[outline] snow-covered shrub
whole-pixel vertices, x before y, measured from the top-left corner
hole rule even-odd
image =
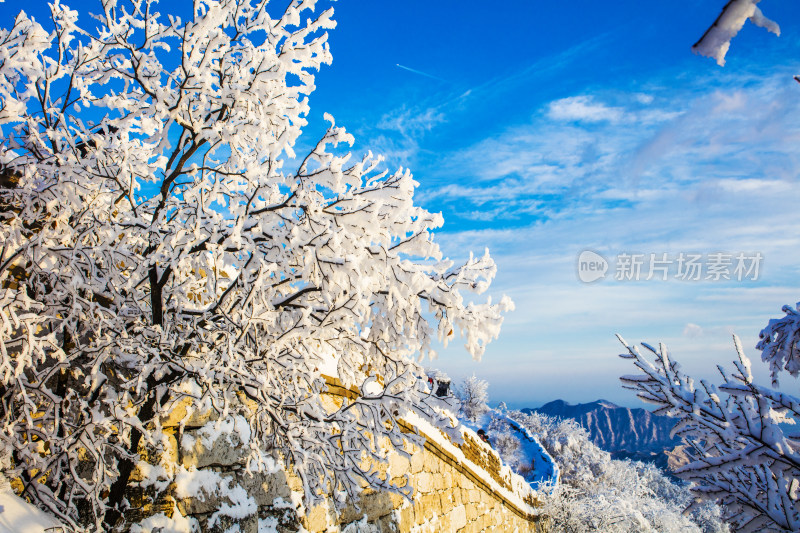
[[[329,490],[359,491],[362,484],[393,489],[363,458],[382,460],[385,439],[397,446],[405,439],[395,418],[420,400],[418,355],[431,354],[431,343],[465,335],[468,350],[477,359],[497,333],[510,301],[476,303],[463,292],[484,293],[497,270],[488,253],[457,266],[443,257],[430,232],[444,222],[413,203],[416,183],[407,169],[389,173],[372,154],[359,159],[341,150],[354,139],[329,116],[330,128],[307,154],[294,153],[306,118],[316,70],[331,61],[326,30],[334,27],[331,8],[311,16],[315,0],[295,0],[267,10],[267,2],[244,0],[195,0],[186,20],[160,12],[178,3],[104,0],[86,25],[77,12],[55,1],[47,28],[23,13],[0,35],[0,447],[14,455],[6,474],[21,479],[26,496],[70,525],[85,524],[95,528],[125,527],[121,514],[140,447],[159,447],[162,418],[179,408],[191,412],[214,410],[223,418],[242,415],[250,426],[247,466],[251,471],[268,468],[275,456],[292,464],[310,500]],[[324,401],[326,374],[359,392],[338,409]],[[157,464],[167,482],[176,465]]]

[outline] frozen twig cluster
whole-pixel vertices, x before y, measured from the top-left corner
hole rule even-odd
[[[750,361],[744,353],[738,339],[733,337],[739,360],[734,362],[735,370],[732,374],[719,367],[723,382],[718,387],[702,379],[699,384],[681,371],[679,364],[671,360],[665,346],[654,347],[642,344],[649,357],[619,338],[628,351],[620,357],[630,359],[641,373],[620,378],[626,387],[636,391],[641,399],[656,406],[655,413],[677,417],[673,434],[680,435],[689,446],[686,451],[691,461],[675,473],[693,483],[693,492],[701,498],[717,500],[724,505],[728,518],[735,530],[745,532],[763,530],[797,531],[800,527],[800,440],[785,433],[783,425],[795,423],[800,415],[800,400],[787,394],[756,384],[753,380]]]

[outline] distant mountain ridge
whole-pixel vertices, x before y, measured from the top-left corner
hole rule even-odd
[[[603,449],[620,456],[634,456],[656,454],[660,455],[666,450],[670,450],[682,443],[680,438],[670,438],[670,432],[677,421],[673,418],[656,415],[642,408],[626,408],[605,400],[598,400],[594,402],[574,405],[562,400],[556,400],[534,409],[521,409],[527,413],[536,412],[550,416],[574,419],[588,431],[591,441]]]

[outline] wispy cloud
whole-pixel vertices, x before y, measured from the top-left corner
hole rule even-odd
[[[561,99],[551,102],[548,107],[547,117],[551,119],[561,121],[598,122],[604,121],[613,122],[617,122],[621,120],[623,116],[623,110],[618,107],[611,107],[595,101],[591,96],[576,96]]]
[[[546,104],[524,124],[516,125],[443,157],[435,175],[420,191],[423,201],[441,208],[450,222],[440,240],[449,256],[458,257],[466,250],[489,247],[500,268],[494,294],[509,293],[518,306],[509,318],[499,341],[489,348],[486,358],[500,357],[506,365],[496,372],[483,367],[458,365],[448,368],[450,354],[443,354],[443,366],[454,374],[478,372],[502,388],[522,387],[515,375],[546,375],[548,379],[535,382],[544,397],[557,397],[566,377],[589,387],[602,379],[608,388],[615,387],[616,377],[633,370],[613,356],[621,351],[612,334],[619,331],[629,341],[665,342],[689,372],[713,379],[717,363],[726,363],[735,357],[730,336],[740,334],[747,353],[757,359],[754,348],[759,332],[769,318],[779,316],[781,306],[800,298],[795,284],[800,238],[793,215],[800,192],[800,98],[790,76],[780,73],[766,78],[742,80],[731,90],[652,89],[644,99],[639,92],[603,91]],[[576,275],[577,255],[588,248],[611,258],[620,253],[759,252],[764,256],[759,280],[726,283],[665,281],[622,282],[609,279],[591,285],[581,284]]]
[[[615,207],[614,200],[649,206],[652,200],[698,203],[727,201],[737,195],[757,193],[767,199],[777,191],[789,192],[800,175],[800,125],[793,118],[800,113],[800,99],[789,91],[797,91],[788,76],[776,76],[744,89],[699,93],[664,90],[648,99],[618,93],[571,97],[550,102],[526,124],[514,126],[463,149],[444,155],[430,180],[443,185],[422,189],[423,200],[444,203],[446,215],[449,202],[459,207],[452,212],[457,218],[474,210],[463,208],[502,202],[510,219],[531,211],[529,206],[545,204],[566,217],[570,212]]]

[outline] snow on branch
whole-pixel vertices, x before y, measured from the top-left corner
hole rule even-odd
[[[766,327],[759,334],[760,340],[756,347],[762,351],[762,359],[769,364],[773,384],[776,388],[779,384],[778,375],[781,371],[785,370],[793,377],[800,375],[800,328],[800,302],[794,309],[790,306],[783,306],[782,311],[787,315],[779,319],[771,319]]]
[[[730,0],[724,7],[721,13],[712,25],[692,47],[694,53],[715,59],[718,65],[725,66],[725,57],[730,46],[730,42],[738,33],[748,19],[757,26],[761,27],[778,36],[780,35],[780,29],[777,23],[765,17],[757,5],[760,0]]]
[[[676,471],[680,477],[693,483],[693,492],[701,498],[718,500],[726,510],[726,518],[737,531],[757,531],[764,528],[782,531],[797,531],[800,527],[800,505],[797,480],[800,476],[800,442],[797,437],[785,433],[785,425],[795,423],[800,417],[800,400],[787,394],[755,385],[749,363],[737,337],[733,337],[738,359],[734,364],[736,371],[731,374],[720,368],[723,383],[717,386],[704,380],[697,382],[680,370],[680,365],[670,359],[666,347],[662,345],[657,349],[645,344],[643,353],[638,347],[629,345],[620,337],[627,351],[621,357],[631,360],[640,373],[621,377],[624,387],[635,391],[641,399],[656,406],[655,413],[676,417],[676,424],[672,433],[681,437],[688,445],[689,463]]]

